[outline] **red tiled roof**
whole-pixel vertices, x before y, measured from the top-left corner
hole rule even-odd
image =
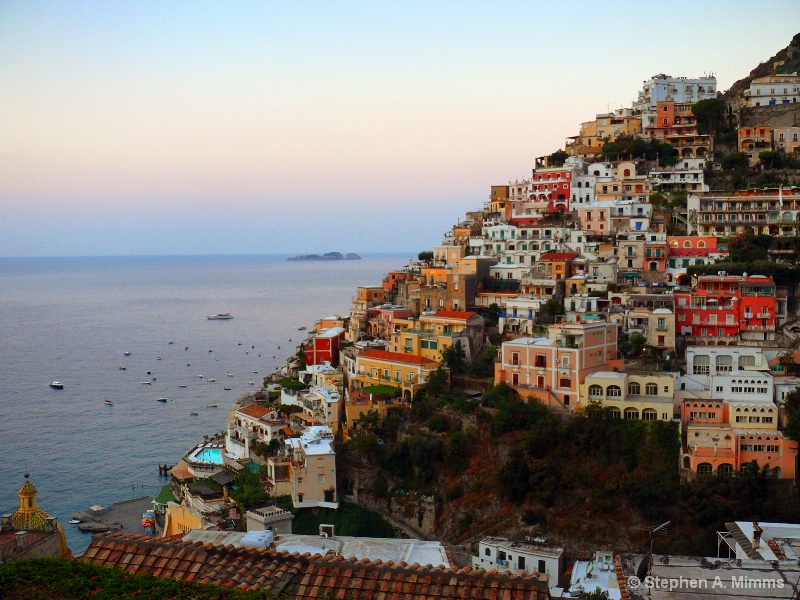
[[[494,598],[506,600],[535,600],[549,598],[548,575],[516,575],[464,568],[458,570],[414,564],[348,559],[330,553],[326,555],[258,549],[178,541],[171,539],[116,533],[94,535],[82,559],[103,566],[118,567],[132,573],[219,585],[228,588],[269,590],[276,597],[283,592],[298,600],[318,599],[321,594],[330,593],[332,597],[371,600],[377,598],[413,600],[435,600],[441,598]]]
[[[271,412],[270,410],[257,404],[254,403],[249,405],[238,410],[238,412],[247,416],[258,419],[262,417]]]
[[[434,366],[438,364],[437,362],[418,356],[373,349],[362,354],[357,358],[370,358],[383,361],[417,365],[422,366]]]
[[[578,255],[577,253],[569,252],[546,252],[540,256],[540,260],[568,260],[576,258]]]
[[[442,310],[438,310],[434,316],[441,318],[458,319],[467,320],[477,313],[471,312],[458,311]]]

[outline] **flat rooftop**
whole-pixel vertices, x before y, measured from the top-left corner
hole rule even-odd
[[[366,558],[373,562],[379,559],[384,562],[391,561],[398,563],[403,561],[409,564],[417,563],[423,565],[450,567],[444,548],[439,542],[412,539],[376,538],[340,536],[329,538],[314,535],[282,534],[275,537],[274,546],[277,551],[298,552],[324,555],[330,552],[348,558],[354,557],[359,560]],[[230,544],[239,548],[246,533],[237,532],[192,530],[183,537],[183,541],[200,542],[223,546]]]

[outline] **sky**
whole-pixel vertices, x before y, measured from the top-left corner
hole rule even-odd
[[[440,244],[444,231],[487,200],[490,187],[530,176],[535,158],[557,150],[594,114],[630,105],[645,80],[658,73],[690,77],[714,73],[721,91],[784,47],[800,29],[800,5],[797,1],[673,0],[655,11],[651,2],[516,1],[319,1],[197,2],[0,0],[0,256],[63,256],[349,252],[416,252]]]

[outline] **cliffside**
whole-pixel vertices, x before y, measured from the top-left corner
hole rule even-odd
[[[743,91],[749,89],[752,80],[756,78],[781,73],[792,73],[800,70],[800,33],[794,36],[789,45],[778,52],[772,57],[766,61],[761,63],[751,71],[749,75],[737,81],[722,95],[726,100],[731,101],[742,98]]]

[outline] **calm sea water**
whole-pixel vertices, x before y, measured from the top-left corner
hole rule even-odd
[[[384,272],[403,266],[407,256],[386,255],[333,263],[287,262],[283,256],[0,259],[0,438],[3,448],[0,464],[0,511],[14,511],[26,467],[39,493],[39,504],[64,524],[72,552],[83,552],[91,538],[67,523],[74,512],[156,492],[168,479],[158,477],[157,464],[173,464],[205,435],[224,430],[230,404],[282,364],[305,336],[297,327],[310,327],[322,316],[347,313],[357,285],[378,285]],[[232,320],[208,321],[205,315],[231,311]],[[53,379],[65,383],[63,392],[48,388]],[[104,405],[104,398],[113,400],[113,406]]]

